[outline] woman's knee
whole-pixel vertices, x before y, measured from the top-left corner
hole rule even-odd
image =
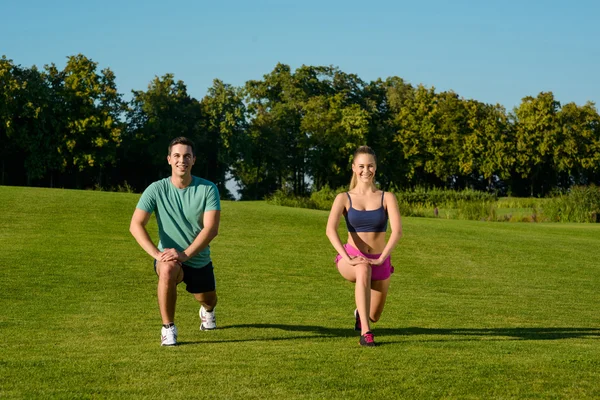
[[[363,281],[370,280],[371,278],[371,265],[367,263],[363,263],[365,264],[357,264],[355,267],[356,273],[356,277],[357,281]]]
[[[378,322],[381,316],[381,311],[376,311],[376,312],[371,314],[369,318],[371,322],[375,323]]]

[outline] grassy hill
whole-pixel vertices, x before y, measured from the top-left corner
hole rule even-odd
[[[338,275],[333,263],[335,253],[324,234],[327,212],[274,206],[261,202],[224,202],[220,234],[211,245],[219,296],[216,332],[199,332],[198,305],[180,286],[176,318],[181,346],[160,348],[160,322],[152,260],[138,247],[127,228],[139,195],[119,193],[6,187],[0,189],[0,398],[117,398],[148,397],[229,399],[454,398],[600,398],[600,226],[593,224],[511,224],[437,219],[403,218],[404,236],[392,257],[396,268],[382,320],[373,327],[380,346],[373,349],[360,348],[353,328],[353,286]],[[153,237],[157,237],[154,219],[149,226]]]

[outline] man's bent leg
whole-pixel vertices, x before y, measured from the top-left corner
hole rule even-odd
[[[210,292],[200,293],[194,294],[195,297],[202,305],[199,312],[200,320],[200,330],[212,330],[216,329],[216,318],[214,309],[216,305],[217,301],[216,291],[212,291]]]
[[[201,322],[200,327],[201,330],[211,330],[216,328],[216,320],[214,310],[217,303],[216,284],[212,262],[201,268],[193,268],[185,265],[183,266],[184,274],[184,281],[186,284],[186,290],[194,296],[201,304],[199,312]]]
[[[198,293],[194,294],[195,299],[200,302],[203,307],[209,312],[213,310],[217,303],[217,296],[216,291],[209,291],[211,292],[202,293]]]
[[[175,261],[171,261],[167,262],[156,262],[156,270],[159,278],[158,283],[157,293],[159,308],[163,324],[173,323],[174,319],[177,296],[177,284],[183,280],[183,271],[180,264]]]

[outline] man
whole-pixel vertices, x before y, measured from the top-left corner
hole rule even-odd
[[[134,211],[129,230],[138,243],[154,260],[154,266],[158,279],[158,302],[163,325],[161,332],[161,346],[176,346],[178,332],[174,323],[174,319],[177,296],[177,285],[182,281],[186,283],[186,290],[193,295],[201,304],[200,311],[200,330],[211,330],[216,328],[214,309],[217,303],[216,286],[210,254],[209,242],[217,236],[220,219],[220,203],[218,190],[212,182],[192,175],[191,170],[196,160],[193,142],[184,137],[178,137],[169,144],[167,160],[171,168],[171,176],[153,183],[144,191]],[[155,247],[145,227],[154,211],[156,215],[159,231],[159,245]]]

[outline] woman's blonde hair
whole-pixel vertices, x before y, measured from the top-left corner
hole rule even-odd
[[[358,148],[353,155],[352,164],[354,164],[354,161],[358,155],[363,154],[367,154],[373,156],[375,163],[377,163],[377,159],[374,151],[369,146],[363,145]],[[353,171],[350,183],[349,190],[352,190],[357,184],[357,180],[356,175]]]

